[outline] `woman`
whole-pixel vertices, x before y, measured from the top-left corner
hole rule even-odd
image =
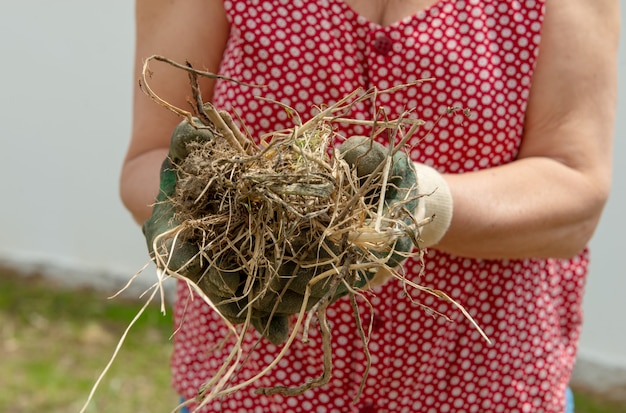
[[[619,28],[619,1],[543,0],[486,2],[445,0],[400,1],[329,0],[312,2],[293,1],[137,0],[136,76],[140,74],[144,58],[157,54],[235,79],[267,85],[261,95],[293,106],[306,121],[316,105],[331,103],[359,87],[386,87],[432,77],[431,81],[381,97],[377,102],[392,117],[408,109],[428,123],[420,140],[412,142],[411,159],[437,170],[449,189],[454,212],[439,241],[429,248],[420,284],[444,290],[468,310],[491,339],[490,345],[446,303],[416,295],[423,303],[453,318],[452,323],[412,306],[395,279],[376,289],[371,300],[375,327],[369,344],[373,364],[361,398],[352,404],[364,371],[364,357],[348,300],[339,300],[328,310],[333,329],[333,377],[328,385],[294,397],[255,395],[257,386],[298,385],[321,372],[319,336],[308,344],[296,343],[281,363],[258,384],[208,405],[202,411],[343,412],[564,412],[566,388],[575,358],[581,322],[581,301],[589,261],[586,246],[598,222],[610,189],[612,140],[615,114],[617,48]],[[170,133],[180,120],[135,90],[132,137],[122,172],[121,192],[124,203],[140,225],[148,218],[159,186],[159,168],[168,151]],[[199,300],[189,300],[187,289],[180,287],[175,313],[177,329],[172,365],[174,388],[189,399],[221,364],[228,350],[217,346],[227,331],[217,315]],[[225,81],[203,80],[201,93],[217,106],[240,114],[253,137],[292,125],[284,110],[254,98],[260,91]],[[186,73],[160,65],[151,78],[151,87],[170,103],[183,108],[190,89]],[[239,376],[248,377],[276,354],[277,347],[263,341]],[[471,109],[469,120],[444,114],[451,105]],[[418,275],[419,265],[411,260],[404,264],[408,278]],[[371,118],[372,108],[364,105],[351,114],[356,117]],[[366,134],[368,130],[345,128],[345,134]],[[251,332],[247,345],[252,346],[258,338]]]

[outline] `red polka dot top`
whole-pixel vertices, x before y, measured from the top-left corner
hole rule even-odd
[[[416,133],[410,152],[412,158],[446,173],[459,173],[497,166],[515,160],[522,138],[526,105],[537,56],[545,6],[540,0],[511,1],[441,0],[421,12],[385,27],[369,21],[340,0],[321,0],[223,1],[230,24],[230,34],[220,71],[224,76],[267,86],[261,90],[223,81],[217,83],[213,99],[216,106],[239,113],[253,137],[293,126],[293,120],[283,108],[256,98],[260,96],[289,105],[306,121],[319,105],[332,103],[360,87],[383,89],[420,79],[433,79],[420,85],[379,96],[376,102],[391,117],[412,109],[412,115],[425,121],[424,134]],[[424,260],[424,274],[418,280],[419,262],[408,261],[405,266],[408,279],[444,291],[467,309],[493,342],[489,345],[463,316],[449,304],[406,288],[394,280],[377,289],[359,304],[362,321],[374,325],[368,345],[372,362],[361,396],[353,402],[366,368],[366,359],[349,300],[341,299],[329,308],[328,315],[332,330],[333,371],[330,383],[297,396],[263,396],[255,394],[257,387],[297,386],[322,374],[321,338],[314,327],[308,344],[297,340],[277,366],[253,385],[208,404],[202,412],[421,412],[508,412],[563,412],[565,390],[573,366],[581,322],[581,300],[588,264],[586,251],[572,259],[485,260],[461,258],[431,249]],[[189,289],[180,284],[175,309],[176,332],[172,359],[173,385],[181,395],[189,399],[221,367],[234,344],[219,316],[200,299],[190,299]],[[254,376],[274,359],[282,347],[272,345],[250,329],[244,343],[245,360],[233,379],[233,384]],[[363,103],[350,114],[357,119],[371,119],[376,108]],[[449,107],[470,108],[472,117],[446,113]],[[359,126],[344,127],[347,135],[368,133]],[[421,303],[433,309],[429,312],[414,303]]]

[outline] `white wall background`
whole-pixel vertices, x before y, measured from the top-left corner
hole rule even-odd
[[[113,289],[121,287],[148,260],[143,238],[118,199],[117,179],[130,132],[131,90],[135,83],[131,73],[133,46],[133,1],[113,0],[96,3],[73,0],[23,0],[0,5],[0,263],[64,279],[71,283],[88,283]],[[619,119],[616,128],[614,191],[592,245],[593,262],[585,302],[586,322],[580,348],[578,379],[594,384],[612,381],[626,384],[626,312],[623,302],[626,289],[626,220],[622,214],[626,205],[626,161],[626,140],[626,29],[622,36]],[[139,286],[154,282],[154,274],[151,268],[143,274]]]
[[[607,386],[617,384],[626,384],[626,310],[625,304],[626,277],[626,182],[626,92],[626,7],[622,4],[621,16],[623,24],[620,46],[619,67],[620,72],[617,122],[615,132],[614,157],[613,190],[598,228],[591,243],[592,260],[585,298],[585,322],[579,350],[579,367],[586,366],[591,362],[607,367],[597,372],[591,368],[587,369],[580,368],[576,375],[576,379],[591,385]]]
[[[132,274],[143,265],[147,257],[141,235],[119,201],[117,183],[121,163],[129,137],[134,33],[132,1],[112,0],[106,2],[23,0],[19,2],[3,2],[0,6],[0,134],[1,146],[0,176],[2,180],[0,192],[0,257],[7,262],[15,261],[42,272],[108,282],[116,276]]]

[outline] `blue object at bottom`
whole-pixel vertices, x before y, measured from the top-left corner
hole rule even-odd
[[[566,387],[566,406],[565,413],[574,413],[574,398],[573,393],[570,387]]]

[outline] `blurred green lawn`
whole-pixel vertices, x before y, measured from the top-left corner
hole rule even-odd
[[[141,303],[119,299],[108,300],[106,293],[83,290],[69,290],[56,287],[53,283],[38,278],[18,276],[0,268],[0,412],[14,413],[39,412],[56,413],[79,412],[86,400],[93,385],[107,363],[125,329],[141,307]],[[87,410],[88,413],[145,413],[170,412],[178,399],[170,387],[169,359],[172,327],[171,313],[163,316],[157,306],[151,306],[132,329],[111,369],[104,378]],[[626,406],[607,402],[575,388],[576,413],[626,413]]]
[[[104,293],[89,291],[67,291],[41,279],[17,277],[0,271],[0,412],[14,413],[39,412],[79,412],[96,380],[108,362],[123,332],[140,308],[141,304],[118,299],[109,300]],[[172,327],[171,315],[163,316],[157,307],[150,307],[133,327],[111,369],[105,377],[88,408],[89,413],[127,412],[140,413],[169,412],[178,400],[170,386],[169,368],[170,338]]]

